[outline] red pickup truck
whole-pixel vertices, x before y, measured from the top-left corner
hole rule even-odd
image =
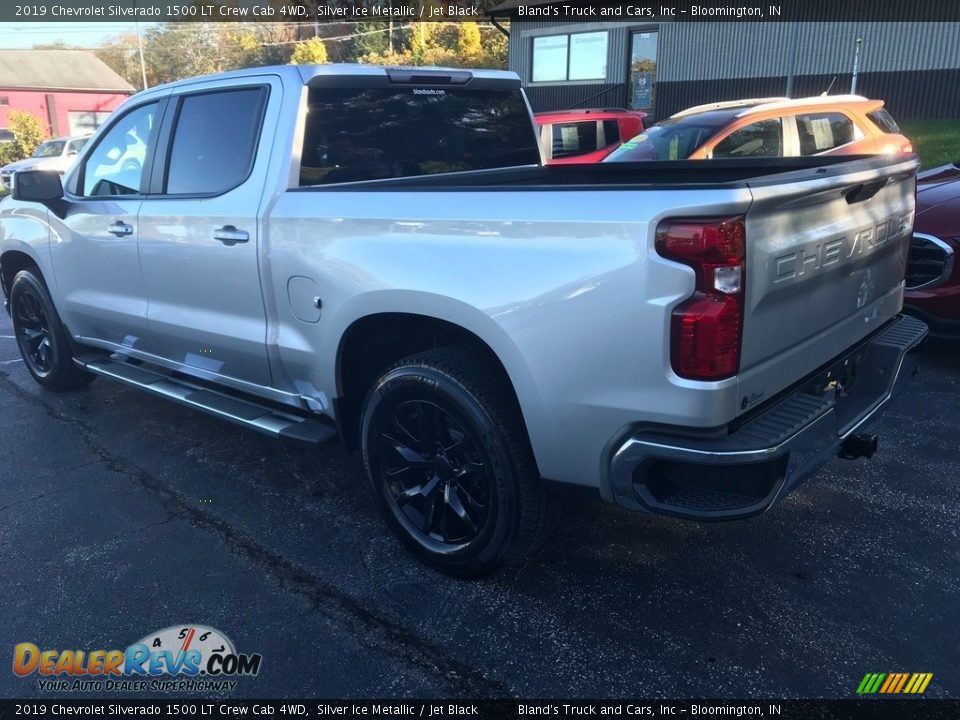
[[[960,161],[920,173],[917,180],[916,216],[906,280],[905,311],[918,316],[929,324],[933,334],[960,337],[960,260],[956,259],[960,251]]]
[[[645,128],[646,112],[614,108],[610,109],[584,109],[538,113],[535,117],[539,129],[541,142],[547,164],[597,163],[601,161],[625,141],[641,133]]]

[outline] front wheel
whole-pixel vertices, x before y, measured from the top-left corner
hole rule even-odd
[[[27,369],[37,382],[51,390],[66,390],[80,388],[90,383],[95,377],[75,365],[66,331],[54,307],[45,284],[33,270],[27,269],[17,273],[11,286],[9,298],[12,322],[17,343]]]
[[[543,493],[517,402],[501,370],[466,346],[435,349],[399,361],[382,375],[366,399],[362,419],[362,454],[378,509],[389,526],[415,555],[436,569],[459,578],[486,575],[505,561],[527,556],[542,536],[547,523],[548,500]]]

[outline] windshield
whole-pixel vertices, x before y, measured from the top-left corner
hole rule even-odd
[[[667,119],[654,125],[625,143],[607,157],[603,162],[629,162],[651,160],[681,160],[687,158],[733,119],[734,114],[729,112],[708,112],[684,117]]]
[[[63,151],[65,143],[64,141],[49,141],[43,143],[37,147],[32,157],[37,158],[53,157],[60,156]]]

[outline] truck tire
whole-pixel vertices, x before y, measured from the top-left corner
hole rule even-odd
[[[17,273],[11,286],[9,297],[12,322],[17,343],[25,365],[35,380],[45,388],[55,391],[78,389],[90,383],[96,377],[74,365],[72,349],[65,329],[55,309],[46,286],[35,269],[26,269]]]
[[[377,507],[389,526],[418,558],[439,571],[457,577],[478,577],[489,573],[505,562],[525,558],[541,539],[548,525],[549,499],[542,487],[517,402],[501,370],[466,345],[430,350],[402,359],[384,372],[367,396],[361,419],[362,455]]]

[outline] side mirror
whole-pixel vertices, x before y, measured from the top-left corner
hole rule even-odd
[[[23,170],[15,173],[12,191],[12,195],[14,199],[41,203],[45,204],[63,199],[63,189],[60,175],[57,171],[41,170]]]
[[[61,218],[65,217],[66,204],[63,198],[64,194],[61,177],[58,171],[44,170],[25,170],[14,173],[13,180],[12,197],[16,200],[36,202],[43,204],[56,215]]]

